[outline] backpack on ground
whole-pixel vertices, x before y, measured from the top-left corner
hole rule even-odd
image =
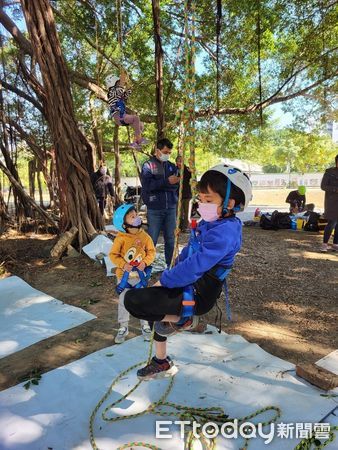
[[[261,218],[260,219],[260,227],[265,230],[277,230],[278,228],[273,224],[271,220],[271,216],[268,214],[262,214]]]
[[[304,231],[317,232],[319,231],[319,222],[320,214],[314,212],[310,212],[308,218],[308,219],[304,226]]]
[[[279,212],[277,210],[272,213],[271,220],[272,224],[277,228],[275,229],[290,229],[291,227],[291,219],[289,213],[285,213]]]

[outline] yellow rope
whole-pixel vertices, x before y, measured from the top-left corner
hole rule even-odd
[[[234,422],[235,419],[229,418],[221,407],[209,407],[205,408],[191,407],[167,401],[167,398],[171,391],[174,381],[174,377],[171,377],[167,387],[159,400],[152,403],[144,410],[135,414],[110,417],[108,415],[109,411],[131,395],[140,385],[143,381],[140,381],[124,395],[114,402],[105,407],[101,414],[102,420],[113,423],[123,420],[134,419],[149,414],[153,414],[168,417],[176,417],[180,420],[196,421],[202,426],[210,421],[221,426],[225,422]],[[90,417],[89,428],[90,442],[93,450],[99,450],[94,435],[94,422],[99,409],[108,398],[116,384],[133,370],[145,364],[149,363],[152,355],[153,339],[153,333],[149,344],[148,360],[133,365],[119,374],[112,382],[107,391],[99,401],[95,407]],[[201,440],[204,444],[206,450],[214,450],[216,447],[216,439],[211,439],[209,442],[201,433],[197,439],[191,431],[187,431],[185,437],[185,450],[191,450],[192,446],[197,440]],[[257,411],[245,417],[238,419],[239,424],[243,423],[267,411],[275,411],[274,418],[264,422],[260,422],[262,426],[266,426],[277,421],[281,414],[280,408],[272,406],[268,406]],[[138,441],[124,444],[116,449],[118,450],[129,449],[132,447],[140,447],[149,448],[155,450],[161,450],[158,446],[144,442]]]
[[[177,220],[175,232],[175,237],[174,250],[171,265],[172,268],[178,255],[180,227],[180,221],[182,209],[182,193],[184,170],[186,148],[188,148],[190,153],[189,160],[189,168],[191,172],[191,178],[190,183],[194,197],[196,192],[196,175],[195,152],[195,132],[195,99],[196,91],[195,62],[196,48],[195,33],[196,29],[195,24],[195,1],[191,0],[185,0],[184,7],[184,25],[185,39],[184,43],[185,53],[185,72],[186,76],[185,85],[185,96],[183,112],[180,118],[180,125],[183,129],[181,145],[181,148],[179,153],[182,158],[182,169],[180,174],[179,195],[177,209]],[[191,36],[189,38],[189,31]]]

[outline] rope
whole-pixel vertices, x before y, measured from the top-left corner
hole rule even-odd
[[[167,401],[168,396],[172,389],[174,382],[174,377],[171,377],[167,387],[159,400],[152,403],[145,409],[139,413],[109,417],[108,414],[110,410],[127,398],[141,385],[142,381],[138,381],[129,391],[114,402],[105,407],[101,415],[102,419],[107,422],[114,423],[122,420],[133,419],[149,414],[160,415],[166,417],[175,417],[181,420],[197,421],[203,428],[203,425],[211,421],[220,426],[225,422],[234,422],[235,418],[229,418],[221,407],[217,407],[213,406],[205,408],[191,407]],[[94,422],[97,414],[100,408],[110,395],[115,385],[133,370],[141,366],[150,362],[152,355],[153,341],[154,333],[153,331],[150,343],[147,360],[133,365],[127,369],[123,371],[114,379],[106,392],[96,405],[90,417],[89,426],[89,430],[90,442],[93,450],[99,450],[94,435]],[[264,422],[260,422],[262,427],[276,422],[281,417],[281,410],[273,406],[267,406],[256,411],[242,418],[238,419],[238,424],[243,423],[268,411],[276,411],[273,418]],[[185,450],[190,450],[196,441],[201,440],[205,446],[205,450],[212,450],[216,449],[216,439],[207,440],[201,433],[197,439],[191,430],[186,432],[185,437]],[[162,450],[158,446],[141,441],[126,443],[116,449],[119,450],[129,449],[132,447],[139,447],[148,448],[154,450]],[[249,440],[246,438],[245,449]],[[254,425],[258,426],[258,423]]]
[[[222,10],[222,0],[217,0],[217,10],[216,31],[216,99],[217,111],[219,111],[220,105],[220,67],[219,56],[220,50],[221,36],[221,32]]]
[[[258,71],[259,93],[259,99],[260,105],[259,109],[260,121],[261,128],[263,125],[263,119],[262,98],[262,78],[261,57],[261,0],[257,0],[257,63]]]
[[[329,434],[328,440],[327,438],[322,444],[315,436],[308,438],[304,439],[293,449],[296,450],[311,450],[311,448],[318,450],[325,448],[327,445],[334,441],[336,436],[334,432],[338,431],[338,426],[332,426],[331,424]]]
[[[186,93],[183,111],[181,117],[182,136],[181,145],[182,167],[180,181],[179,194],[177,210],[177,223],[175,233],[174,251],[171,263],[171,268],[178,254],[179,238],[180,231],[179,224],[179,220],[181,216],[182,206],[182,193],[185,157],[186,149],[189,149],[190,156],[189,159],[189,168],[191,172],[191,177],[190,184],[192,189],[193,195],[195,195],[197,182],[196,177],[195,150],[195,109],[196,87],[195,67],[196,51],[196,41],[195,36],[196,32],[195,19],[195,0],[185,0],[184,5],[184,31],[185,37],[184,41],[185,59],[185,79]]]
[[[116,0],[116,23],[117,29],[118,47],[120,71],[121,73],[123,66],[124,55],[123,52],[123,43],[122,22],[122,13],[121,0]]]

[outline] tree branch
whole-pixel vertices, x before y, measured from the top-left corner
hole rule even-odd
[[[82,36],[89,45],[99,53],[108,61],[119,70],[120,70],[120,65],[115,61],[110,58],[104,51],[101,47],[100,47],[94,42],[84,33]],[[65,23],[69,25],[73,28],[74,24],[58,11],[56,8],[52,7],[52,10],[55,14],[57,16]]]
[[[256,111],[260,108],[264,109],[272,104],[284,102],[303,95],[327,80],[338,76],[338,70],[337,72],[328,76],[324,77],[320,79],[308,86],[298,91],[291,94],[285,95],[278,97],[271,96],[269,99],[265,100],[261,103],[251,105],[247,107],[241,108],[221,108],[218,112],[216,108],[211,108],[203,109],[197,112],[196,113],[196,117],[205,117],[211,115],[215,115],[238,114],[238,115],[251,113]]]
[[[0,9],[0,22],[4,27],[13,37],[19,46],[23,51],[31,56],[33,55],[31,44],[25,37],[21,32],[16,25],[4,11],[1,7]]]
[[[2,85],[5,89],[10,91],[14,93],[23,98],[35,106],[43,115],[45,114],[43,106],[36,100],[32,97],[20,89],[10,84],[3,80],[0,80],[0,87],[2,83]]]

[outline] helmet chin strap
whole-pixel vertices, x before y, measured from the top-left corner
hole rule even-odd
[[[142,226],[142,222],[140,225],[134,226],[136,225],[132,225],[125,223],[123,224],[125,229],[132,228],[136,229],[140,229]]]
[[[226,190],[226,195],[223,204],[223,208],[222,212],[223,214],[227,214],[229,213],[228,204],[230,196],[231,184],[231,182],[229,178],[227,179]]]
[[[226,194],[223,204],[223,208],[222,211],[223,215],[226,214],[230,213],[231,211],[234,212],[240,211],[240,206],[236,206],[230,210],[228,208],[228,204],[230,196],[231,186],[231,182],[229,178],[227,179]]]

